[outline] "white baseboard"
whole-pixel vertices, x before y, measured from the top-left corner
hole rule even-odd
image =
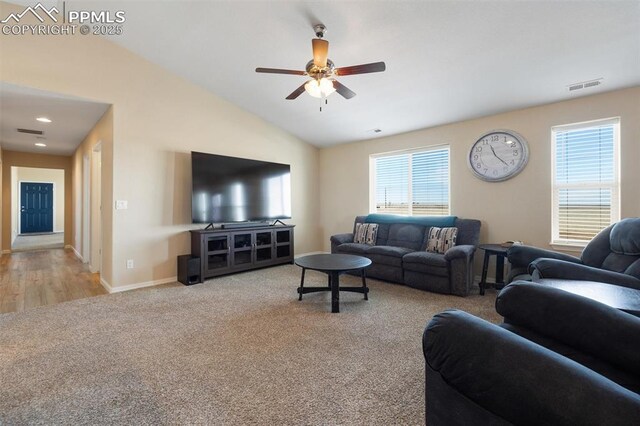
[[[75,247],[71,245],[66,245],[65,248],[67,248],[71,249],[76,257],[83,263],[84,263],[84,260],[81,254],[77,251]]]
[[[293,257],[295,258],[299,258],[305,256],[319,254],[327,254],[330,252],[320,251],[313,251],[315,252],[310,252],[298,254]]]
[[[110,293],[115,293],[128,291],[136,289],[150,287],[159,285],[163,284],[172,283],[177,281],[177,277],[173,277],[150,281],[138,283],[122,286],[113,287],[108,283],[101,277],[100,281],[104,288]]]
[[[113,293],[112,288],[108,282],[102,278],[102,275],[100,278],[100,283],[105,289],[108,293]]]
[[[10,250],[2,250],[2,254],[10,254],[13,252]]]

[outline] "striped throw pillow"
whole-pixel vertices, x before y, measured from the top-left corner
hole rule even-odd
[[[429,231],[426,251],[429,252],[443,254],[450,248],[456,245],[457,233],[458,231],[456,227],[447,227],[443,228],[435,227],[431,227]]]
[[[368,223],[357,223],[356,225],[354,237],[354,243],[357,243],[371,245],[375,245],[377,236],[378,228],[378,224]]]

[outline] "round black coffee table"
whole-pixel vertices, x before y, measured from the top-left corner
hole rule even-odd
[[[339,313],[339,291],[345,291],[363,293],[365,300],[368,300],[368,288],[366,284],[365,268],[372,264],[371,260],[360,256],[344,254],[317,254],[300,257],[295,260],[295,264],[302,267],[301,283],[297,290],[299,294],[299,300],[302,300],[302,295],[306,293],[325,291],[331,291],[332,295],[332,313]],[[307,269],[319,271],[328,274],[328,287],[304,287],[304,281],[305,273]],[[339,277],[342,273],[361,270],[362,283],[362,287],[339,287]]]

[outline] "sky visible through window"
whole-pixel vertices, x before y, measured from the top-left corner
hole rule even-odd
[[[601,230],[610,224],[616,211],[615,186],[617,182],[614,153],[615,149],[615,124],[609,123],[567,130],[554,130],[555,156],[555,177],[554,188],[555,194],[554,217],[557,233],[553,238],[560,241],[589,241]]]
[[[448,148],[419,152],[379,157],[375,159],[375,166],[376,172],[375,181],[376,211],[383,213],[423,215],[449,215],[449,152]]]
[[[614,150],[613,125],[569,131],[556,132],[556,184],[572,184],[589,182],[596,183],[610,183],[614,181]]]

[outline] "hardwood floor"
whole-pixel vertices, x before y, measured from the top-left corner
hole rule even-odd
[[[0,313],[17,312],[40,306],[53,304],[76,299],[106,294],[108,293],[99,282],[99,274],[92,274],[87,265],[83,264],[74,254],[72,250],[66,249],[52,249],[12,253],[0,256]]]

